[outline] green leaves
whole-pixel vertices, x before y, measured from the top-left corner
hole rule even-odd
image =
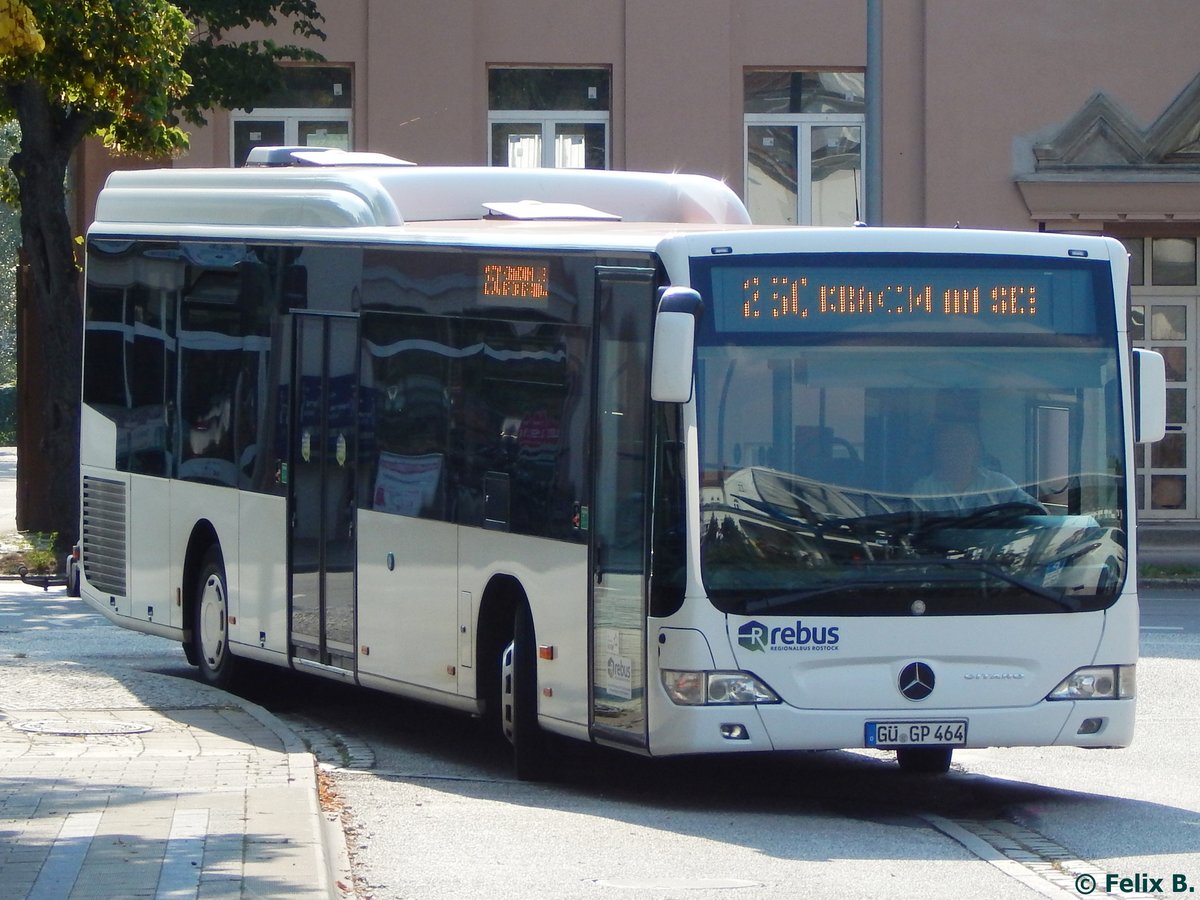
[[[0,0],[0,55],[4,56],[29,54],[39,52],[44,49],[44,41],[41,36],[31,10],[20,0]]]
[[[0,0],[0,123],[16,120],[20,126],[20,149],[9,158],[8,171],[15,180],[20,201],[21,244],[29,261],[29,313],[39,338],[35,354],[42,362],[36,420],[26,423],[54,476],[32,487],[32,496],[48,497],[41,515],[71,540],[78,530],[78,481],[61,473],[77,473],[82,317],[75,252],[65,198],[64,178],[71,155],[86,136],[97,135],[116,152],[162,157],[176,154],[188,145],[178,119],[201,122],[206,108],[254,105],[261,90],[281,85],[277,60],[320,58],[308,47],[236,40],[238,31],[248,26],[277,26],[287,18],[301,41],[323,38],[314,0]]]
[[[247,28],[253,25],[275,26],[280,17],[292,20],[292,32],[300,37],[324,39],[325,35],[318,25],[325,21],[317,7],[316,0],[176,0],[176,4],[190,19],[200,24],[214,40],[222,40],[228,31]]]
[[[186,146],[186,135],[166,121],[171,109],[180,102],[191,87],[190,77],[180,64],[193,27],[177,6],[165,0],[26,0],[45,45],[37,53],[0,57],[0,80],[11,97],[13,84],[22,84],[27,91],[35,84],[43,91],[51,116],[49,127],[64,128],[67,120],[88,122],[85,133],[96,134],[117,152],[174,152]],[[16,115],[17,109],[0,107],[0,114]],[[74,127],[61,133],[64,138],[79,131]]]
[[[156,156],[174,154],[188,147],[179,119],[202,125],[208,109],[252,107],[258,98],[281,84],[277,60],[316,60],[322,57],[310,48],[256,40],[234,40],[237,30],[291,19],[294,33],[306,39],[324,38],[319,26],[324,20],[312,0],[9,0],[0,0],[0,119],[20,118],[14,97],[17,84],[26,92],[34,83],[40,87],[63,138],[98,135],[114,152]],[[75,136],[84,122],[83,135]]]
[[[310,48],[292,44],[280,45],[270,40],[236,40],[232,32],[255,26],[276,26],[281,18],[292,19],[292,32],[304,39],[325,39],[319,26],[324,20],[313,0],[176,0],[176,4],[196,25],[196,31],[186,51],[183,66],[193,77],[193,86],[177,109],[182,118],[196,125],[206,124],[205,111],[216,108],[253,108],[262,97],[282,87],[282,80],[276,63],[281,60],[319,61],[324,57]]]

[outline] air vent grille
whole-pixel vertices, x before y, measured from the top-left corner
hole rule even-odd
[[[92,587],[103,592],[124,597],[126,593],[127,550],[126,527],[126,501],[127,489],[125,483],[85,476],[83,480],[82,502],[81,562],[85,577]]]

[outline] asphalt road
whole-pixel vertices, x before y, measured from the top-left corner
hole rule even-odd
[[[1200,594],[1155,592],[1144,597],[1138,733],[1132,748],[1114,751],[1038,748],[961,751],[948,777],[913,777],[900,773],[887,754],[866,751],[786,754],[749,758],[650,760],[579,746],[569,747],[561,781],[531,785],[512,779],[506,752],[468,717],[284,671],[251,668],[243,694],[284,716],[327,762],[345,822],[362,899],[487,897],[722,898],[780,897],[1079,898],[1075,878],[1158,878],[1200,886],[1200,780],[1195,775],[1193,735],[1200,732],[1200,708],[1190,687],[1200,679]],[[22,601],[34,607],[0,610],[6,652],[194,678],[177,644],[113,627],[77,601],[51,594]]]
[[[1200,780],[1194,775],[1192,735],[1200,731],[1200,708],[1187,686],[1200,679],[1200,593],[1155,591],[1144,596],[1138,735],[1132,748],[1113,751],[1039,747],[956,752],[954,772],[941,779],[900,774],[889,754],[864,751],[783,754],[765,757],[651,760],[579,746],[565,747],[564,776],[554,784],[524,784],[511,778],[506,749],[484,734],[470,718],[381,694],[264,671],[246,690],[250,698],[284,715],[332,766],[333,784],[344,805],[355,869],[372,900],[417,897],[566,897],[699,898],[815,896],[957,898],[965,896],[1078,898],[1075,879],[1146,875],[1167,879],[1184,876],[1188,887],[1200,885]]]

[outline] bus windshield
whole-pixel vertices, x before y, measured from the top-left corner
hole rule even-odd
[[[1108,266],[1093,261],[881,255],[847,261],[831,257],[737,258],[696,264],[696,283],[710,306],[700,327],[698,359],[702,574],[710,598],[722,611],[743,615],[980,615],[1069,612],[1107,608],[1118,596],[1126,574],[1125,475],[1113,291]]]

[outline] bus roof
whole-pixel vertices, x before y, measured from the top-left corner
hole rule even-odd
[[[722,225],[749,224],[749,216],[739,197],[721,181],[696,175],[586,170],[395,166],[327,166],[288,168],[251,167],[235,169],[162,169],[114,172],[97,198],[95,230],[120,231],[122,225],[337,228],[402,226],[407,223],[531,217],[541,220],[575,219]]]

